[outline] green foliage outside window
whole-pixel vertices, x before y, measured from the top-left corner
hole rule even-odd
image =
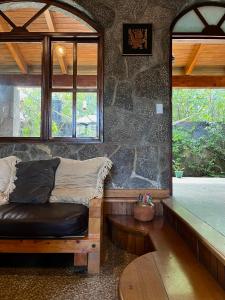
[[[173,89],[173,122],[181,121],[198,122],[206,121],[207,122],[218,122],[225,123],[225,89]]]
[[[41,112],[41,88],[22,88],[18,88],[20,100],[20,137],[40,137]],[[77,131],[77,137],[96,137],[97,132],[96,128],[97,120],[97,93],[93,92],[79,92],[77,95],[76,111]],[[61,93],[53,93],[52,108],[52,136],[61,137],[66,136],[64,137],[72,136],[72,123],[73,119],[72,106],[72,93],[66,92]],[[56,101],[58,105],[54,105]]]
[[[225,89],[174,89],[173,94],[173,161],[182,168],[184,168],[184,176],[202,176],[225,177]],[[195,135],[196,129],[198,124],[205,124],[204,133],[196,137]]]
[[[41,112],[41,89],[39,88],[19,88],[19,95],[20,99],[19,103],[20,125],[20,136],[23,137],[40,137]]]

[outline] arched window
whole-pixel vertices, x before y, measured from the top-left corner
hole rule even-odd
[[[13,1],[0,4],[0,141],[32,141],[51,141],[96,142],[102,140],[102,37],[102,32],[93,22],[79,11],[69,6],[51,1],[44,0],[39,2],[35,1]]]
[[[190,36],[192,37],[197,35],[208,36],[225,36],[225,5],[217,3],[200,4],[196,5],[185,11],[174,21],[173,34],[174,37],[180,37],[178,36],[186,37]]]

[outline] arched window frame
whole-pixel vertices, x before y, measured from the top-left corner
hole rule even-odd
[[[216,25],[212,27],[207,21],[204,17],[199,10],[199,8],[207,6],[208,7],[220,7],[225,8],[225,4],[218,2],[202,2],[204,3],[200,3],[193,5],[182,11],[182,13],[177,16],[174,20],[171,26],[172,37],[175,38],[205,38],[212,38],[212,36],[220,38],[225,36],[225,32],[220,31],[220,26],[222,25],[225,20],[225,13]],[[191,11],[195,12],[195,13],[204,26],[203,31],[195,32],[176,32],[174,29],[178,21],[182,19],[187,13],[191,12]]]
[[[73,14],[84,21],[93,28],[97,32],[29,32],[24,28],[16,27],[1,10],[0,14],[12,27],[12,32],[0,32],[0,42],[43,42],[42,69],[42,81],[41,120],[41,132],[40,137],[36,138],[32,137],[0,137],[0,142],[31,142],[42,142],[62,142],[85,143],[99,143],[103,142],[103,34],[104,32],[102,28],[78,9],[69,5],[55,1],[45,0],[9,0],[7,1],[0,1],[0,5],[2,4],[16,2],[34,2],[46,4],[45,6],[26,23],[26,27],[46,9],[50,6],[54,6]],[[59,93],[60,89],[52,87],[52,66],[51,62],[52,58],[51,49],[51,42],[55,41],[76,43],[98,43],[97,82],[97,88],[94,89],[97,93],[97,137],[95,138],[90,137],[84,138],[76,137],[76,128],[73,137],[51,137],[51,95],[54,91]],[[76,116],[76,93],[83,90],[76,87],[71,88],[73,89],[63,89],[64,92],[69,90],[73,92],[73,127],[74,125]],[[74,70],[75,82],[77,77],[76,70]],[[93,89],[84,89],[86,91],[92,92]]]

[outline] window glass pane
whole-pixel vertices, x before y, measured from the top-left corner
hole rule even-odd
[[[92,137],[97,138],[98,136],[97,114],[97,93],[95,92],[78,92],[77,95],[77,103],[76,122],[77,124],[76,129],[76,133],[77,137]]]
[[[198,9],[205,19],[209,25],[217,25],[218,23],[225,13],[225,8],[221,7],[211,6],[205,6],[203,7],[199,7]]]
[[[78,88],[90,88],[97,87],[97,74],[98,52],[98,44],[94,43],[81,43],[77,44],[77,76],[78,74],[77,82]]]
[[[179,19],[174,28],[173,32],[202,32],[203,28],[204,30],[204,25],[199,18],[196,13],[192,10],[186,14],[180,19]]]
[[[53,66],[53,75],[52,84],[53,88],[73,88],[73,51],[74,47],[73,43],[58,42],[54,42],[53,44],[52,42],[52,54],[53,60],[52,58]]]
[[[41,121],[41,90],[42,76],[41,72],[42,58],[42,43],[16,43],[8,42],[6,43],[0,43],[0,52],[1,50],[0,62],[0,136],[5,137],[40,137]]]
[[[73,121],[73,94],[68,92],[54,92],[56,93],[52,93],[52,137],[72,137],[73,129],[73,125],[72,127]]]
[[[222,26],[221,24],[221,28],[225,33],[225,22],[223,22]]]

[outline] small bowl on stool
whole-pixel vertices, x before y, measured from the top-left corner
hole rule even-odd
[[[137,221],[146,222],[153,220],[155,213],[155,211],[154,204],[152,204],[136,203],[134,207],[134,217]]]

